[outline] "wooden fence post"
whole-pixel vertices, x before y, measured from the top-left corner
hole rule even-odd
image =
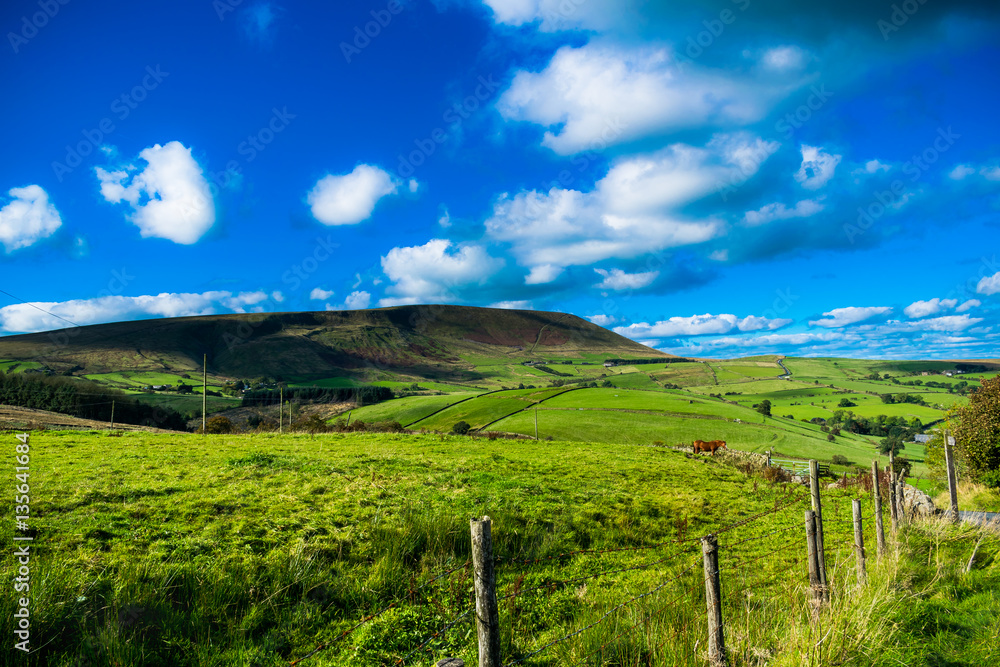
[[[884,556],[886,549],[882,511],[882,501],[881,497],[879,467],[876,459],[872,461],[872,474],[874,489],[875,522],[877,546],[877,550],[879,557]]]
[[[485,515],[482,520],[472,519],[470,523],[472,542],[472,557],[474,572],[475,609],[479,654],[479,667],[501,667],[499,619],[495,587],[495,578],[491,529],[491,519]]]
[[[819,568],[817,536],[815,512],[811,510],[805,510],[805,524],[807,544],[807,557],[810,589],[812,593],[812,616],[814,620],[818,618],[819,610],[823,602],[823,588],[819,574]]]
[[[858,575],[858,581],[859,585],[863,585],[867,582],[866,571],[866,557],[865,553],[862,520],[861,504],[860,500],[854,499],[852,503],[855,545],[857,561]]]
[[[898,530],[898,514],[895,472],[892,463],[893,458],[890,452],[890,464],[888,470],[890,480],[889,493],[891,526],[894,536]]]
[[[727,665],[722,617],[721,600],[721,588],[718,564],[718,546],[717,537],[713,534],[702,538],[702,545],[709,635],[708,644],[709,662],[712,667],[723,667]]]
[[[822,510],[819,486],[818,464],[817,460],[810,460],[809,464],[812,507],[815,515],[815,521],[818,573],[825,597],[828,596],[827,588],[828,584],[825,563],[825,555]]]
[[[959,515],[957,489],[957,481],[954,463],[954,454],[950,443],[951,439],[948,431],[946,429],[943,433],[945,454],[947,470],[950,500],[951,521],[957,523],[959,520]]]

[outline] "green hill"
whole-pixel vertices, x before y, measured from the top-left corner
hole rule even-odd
[[[571,357],[597,364],[609,357],[672,359],[668,356],[570,314],[452,306],[405,306],[390,308],[350,311],[218,315],[112,323],[0,338],[0,359],[15,362],[34,361],[55,373],[98,374],[126,371],[193,372],[201,369],[203,355],[207,355],[209,371],[213,376],[239,378],[270,376],[303,381],[346,376],[368,380],[393,379],[398,376],[466,383],[482,382],[491,375],[479,367],[520,365],[528,360],[540,363]]]

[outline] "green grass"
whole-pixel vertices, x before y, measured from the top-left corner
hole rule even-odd
[[[34,370],[43,368],[42,363],[31,361],[0,360],[0,373],[9,373],[7,372],[20,373],[29,370]]]
[[[660,390],[663,388],[655,382],[650,376],[645,373],[637,372],[610,376],[607,378],[614,386],[627,389],[641,389]]]
[[[405,389],[410,390],[414,382],[418,383],[419,389],[414,391],[435,391],[449,393],[466,393],[472,391],[476,391],[476,387],[429,381],[423,380],[418,381],[376,381],[371,383],[372,385],[389,387],[395,389]]]
[[[915,525],[901,533],[898,556],[875,560],[871,521],[865,523],[871,585],[861,590],[854,583],[849,500],[859,496],[869,517],[872,502],[861,492],[823,490],[827,560],[834,601],[817,625],[809,621],[801,529],[805,490],[751,478],[709,457],[695,458],[663,448],[564,442],[543,443],[412,435],[218,436],[128,434],[113,440],[99,434],[45,432],[32,436],[32,647],[45,649],[24,657],[5,650],[2,664],[62,667],[81,663],[162,666],[285,664],[329,643],[304,665],[390,666],[430,639],[405,665],[427,665],[449,654],[476,665],[475,631],[469,618],[440,633],[446,622],[469,609],[469,517],[490,515],[497,557],[503,660],[514,660],[594,624],[528,660],[529,665],[703,665],[705,603],[699,544],[673,541],[713,532],[791,500],[795,504],[720,534],[720,562],[726,635],[732,665],[832,665],[994,665],[1000,646],[995,630],[1000,620],[1000,540],[961,526]],[[981,536],[976,565],[968,576],[960,571]],[[393,604],[341,642],[338,634]],[[0,571],[9,582],[16,575],[14,559],[4,559]],[[14,595],[0,600],[0,613],[13,618]],[[11,544],[13,525],[4,521],[0,538]],[[13,496],[13,478],[8,476],[0,493]],[[454,568],[454,574],[432,580],[435,574]]]
[[[465,421],[474,429],[478,429],[507,415],[529,407],[537,402],[566,391],[562,387],[536,390],[514,390],[491,394],[458,404],[414,424],[411,428],[445,431],[449,431],[458,421]]]
[[[460,400],[473,397],[477,393],[456,394],[441,396],[416,396],[399,398],[373,405],[363,407],[349,411],[344,417],[349,414],[351,419],[358,419],[367,422],[397,421],[405,425],[423,418],[436,411]]]
[[[199,395],[187,395],[163,393],[138,393],[130,396],[142,403],[174,409],[182,414],[195,415],[200,416],[202,408],[203,399],[199,391]],[[209,413],[217,412],[242,406],[242,399],[232,397],[220,397],[208,396],[205,402]]]

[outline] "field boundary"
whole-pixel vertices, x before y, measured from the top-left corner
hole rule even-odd
[[[550,399],[572,391],[583,389],[585,387],[572,387],[535,402],[525,407],[510,413],[498,419],[492,421],[477,429],[472,429],[477,432],[481,432],[486,428],[516,414],[526,411],[537,406],[541,403]]]

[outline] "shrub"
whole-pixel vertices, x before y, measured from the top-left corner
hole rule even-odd
[[[205,433],[212,434],[230,434],[234,432],[234,427],[231,421],[226,417],[218,415],[208,418],[205,429]]]
[[[773,483],[783,483],[791,481],[791,474],[787,471],[778,467],[768,467],[763,470],[762,476],[766,480]]]
[[[851,463],[849,459],[845,455],[839,454],[835,454],[832,458],[832,463],[839,465],[850,465]]]
[[[453,425],[452,429],[452,433],[463,435],[467,434],[471,428],[470,424],[463,420],[458,422]]]
[[[831,442],[835,441],[835,436],[831,433],[830,432],[827,436],[827,440]]]

